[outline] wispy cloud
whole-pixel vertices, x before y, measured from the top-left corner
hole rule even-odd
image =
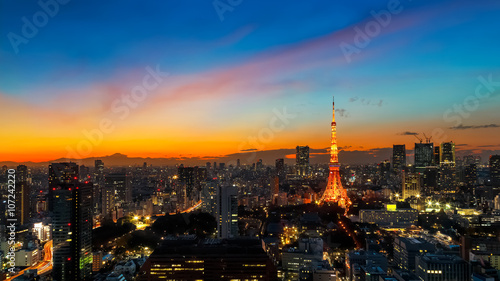
[[[500,125],[496,124],[475,125],[466,125],[460,124],[462,125],[451,127],[450,128],[450,129],[457,130],[477,129],[490,128],[499,128],[500,126]]]
[[[500,144],[496,144],[498,145],[480,145],[477,147],[486,148],[495,147],[499,147],[500,145]]]
[[[414,135],[412,136],[420,135],[416,132],[406,131],[404,132],[398,133],[398,135]]]
[[[257,149],[253,148],[249,148],[251,149],[245,149],[239,151],[246,152],[257,151]]]
[[[346,109],[340,108],[336,109],[335,110],[338,116],[343,117],[348,117],[350,116]]]

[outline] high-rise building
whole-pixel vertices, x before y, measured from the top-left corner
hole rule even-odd
[[[425,169],[426,167],[431,166],[432,166],[433,162],[434,152],[434,148],[433,143],[415,143],[414,160],[414,164],[416,172],[422,173]]]
[[[296,171],[297,175],[303,176],[307,176],[309,173],[309,146],[297,146],[296,149]]]
[[[79,168],[79,172],[80,180],[85,181],[90,181],[90,171],[89,167],[83,166],[85,165],[80,165]]]
[[[452,142],[448,142],[440,144],[440,189],[446,192],[453,192],[456,188],[456,179],[457,175],[456,171],[455,144]]]
[[[393,145],[393,150],[392,163],[393,171],[395,174],[399,174],[405,169],[406,165],[406,152],[405,145]]]
[[[490,178],[491,182],[495,185],[500,185],[500,155],[491,155],[489,161]]]
[[[132,201],[131,179],[127,173],[124,170],[123,172],[106,174],[105,179],[105,190],[109,189],[114,191],[115,197],[115,204],[118,204],[120,206],[126,205]]]
[[[452,163],[454,166],[456,161],[455,154],[455,144],[452,142],[444,142],[446,143],[441,143],[440,154],[440,165]]]
[[[428,242],[422,238],[414,238],[396,237],[394,241],[394,261],[396,265],[400,268],[404,270],[411,271],[415,269],[415,260],[417,256],[422,254],[429,253],[434,253],[436,249],[434,245]]]
[[[49,210],[53,209],[52,203],[54,202],[53,197],[53,191],[62,188],[60,187],[72,184],[77,184],[79,181],[79,168],[77,164],[72,162],[62,162],[60,163],[53,163],[49,165],[49,189],[48,196],[49,206]]]
[[[51,198],[50,211],[52,215],[53,257],[53,276],[54,280],[62,281],[69,280],[88,280],[90,277],[92,266],[92,183],[82,183],[74,180],[74,176],[78,179],[78,166],[73,163],[53,163],[51,166],[52,174],[49,173],[49,183],[52,178]],[[76,175],[74,172],[76,168]]]
[[[408,198],[415,197],[419,197],[421,193],[421,176],[417,173],[409,173],[411,174],[406,174],[404,175],[403,188],[402,187],[403,193],[403,200],[405,200]]]
[[[460,281],[467,281],[471,280],[471,276],[468,263],[464,260],[457,256],[452,255],[432,254],[426,254],[421,256],[416,256],[416,274],[422,281],[445,281],[449,280]]]
[[[16,171],[16,192],[15,196],[16,206],[16,212],[17,222],[21,225],[28,223],[31,216],[31,207],[30,209],[31,202],[30,198],[31,194],[31,180],[27,166],[23,165],[18,165]]]
[[[197,189],[201,188],[201,184],[205,181],[207,176],[207,172],[205,168],[199,167],[198,166],[192,167],[187,167],[179,166],[178,171],[179,181],[185,185],[186,197],[190,197],[196,187]],[[216,164],[214,161],[214,169],[216,168]],[[220,167],[224,167],[222,162]]]
[[[234,186],[227,186],[217,185],[216,216],[215,216],[217,223],[217,237],[222,239],[229,238],[233,238],[238,236],[238,188]]]
[[[271,194],[271,203],[272,205],[276,205],[278,200],[279,192],[279,186],[280,180],[278,176],[275,176],[274,179],[272,186],[273,186]]]
[[[215,217],[216,217],[216,213],[217,199],[216,194],[218,187],[218,181],[216,180],[207,180],[207,181],[202,189],[201,195],[201,199],[202,203],[201,210],[206,213],[208,213]]]
[[[275,160],[276,175],[282,180],[285,178],[285,172],[284,159],[282,158],[280,158]]]
[[[331,137],[330,159],[329,172],[328,182],[324,192],[320,200],[320,204],[322,204],[330,202],[337,203],[340,207],[344,208],[346,213],[351,205],[352,205],[351,201],[347,195],[347,191],[343,187],[341,182],[340,173],[340,166],[338,158],[338,150],[336,134],[336,127],[334,102],[333,100],[332,108]]]
[[[182,238],[162,239],[163,244],[153,252],[142,267],[137,279],[138,281],[183,280],[253,280],[265,281],[277,280],[277,274],[276,269],[271,260],[263,249],[260,240],[256,239],[229,239],[225,240],[215,239],[210,239],[198,241],[193,238]]]
[[[471,187],[475,185],[477,181],[478,176],[477,175],[477,165],[475,164],[470,164],[466,166],[465,167],[463,171],[464,177],[464,181],[467,186]]]
[[[386,160],[378,164],[378,168],[380,183],[381,185],[385,185],[388,184],[388,181],[390,177],[390,161]]]
[[[423,177],[422,184],[423,182],[423,187],[426,191],[427,192],[431,192],[436,191],[438,190],[440,174],[440,170],[439,167],[435,166],[430,166],[432,167],[427,167],[424,172]]]
[[[438,166],[440,165],[441,153],[441,149],[440,145],[436,145],[434,148],[433,165]]]
[[[93,204],[92,202],[93,209],[93,214],[96,215],[101,214],[102,212],[103,207],[102,203],[103,197],[103,193],[105,182],[104,169],[104,165],[103,161],[98,159],[99,160],[95,160],[94,174],[93,181]]]

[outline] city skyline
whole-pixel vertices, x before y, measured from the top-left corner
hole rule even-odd
[[[138,4],[122,4],[121,11],[131,16],[124,22],[113,5],[92,3],[89,7],[73,2],[58,7],[58,12],[25,43],[13,44],[12,34],[22,36],[23,20],[43,9],[36,2],[26,5],[10,2],[2,10],[2,30],[1,57],[0,98],[2,106],[1,117],[8,121],[2,134],[0,161],[39,162],[69,157],[76,158],[98,157],[120,153],[133,157],[213,160],[253,150],[274,152],[304,144],[320,151],[311,155],[312,162],[327,160],[329,108],[327,101],[335,94],[338,106],[340,156],[343,163],[358,163],[357,156],[387,160],[392,144],[404,144],[410,150],[417,141],[414,134],[434,136],[433,143],[455,141],[458,153],[499,154],[498,104],[499,58],[495,54],[498,37],[485,35],[495,33],[495,13],[500,7],[496,1],[476,3],[443,1],[395,2],[379,1],[359,7],[352,4],[327,5],[321,10],[283,2],[267,3],[265,12],[261,8],[263,3],[243,1],[222,15],[211,3],[198,4],[204,9],[192,8],[195,3],[156,4],[147,21],[131,10],[145,8]],[[119,98],[139,86],[148,75],[153,86],[144,99],[130,107]],[[355,44],[363,36],[358,32],[377,22],[381,31],[362,46]],[[111,133],[94,134],[104,120],[111,120]],[[395,4],[387,22],[383,21],[390,3]],[[90,16],[91,10],[98,10],[102,14]],[[294,156],[287,152],[274,158]],[[349,48],[360,51],[348,55]],[[474,99],[478,86],[480,95]],[[279,13],[285,7],[287,13]]]

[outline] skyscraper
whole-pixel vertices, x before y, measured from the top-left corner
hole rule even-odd
[[[471,187],[475,185],[477,181],[477,165],[475,164],[470,164],[466,166],[463,171],[464,177],[464,181],[467,186]]]
[[[445,191],[449,192],[453,192],[456,188],[456,173],[455,150],[455,144],[452,142],[448,142],[444,143],[441,143],[440,148],[440,188]]]
[[[105,180],[104,175],[104,164],[102,160],[95,160],[94,174],[93,183],[93,201],[92,205],[93,209],[93,213],[96,215],[102,213],[102,204],[104,184]]]
[[[280,159],[276,159],[275,162],[276,174],[281,180],[284,179],[285,174],[284,159],[282,158],[278,158]]]
[[[218,189],[218,181],[216,180],[207,180],[207,181],[202,189],[201,194],[201,199],[202,203],[201,210],[206,213],[208,213],[215,217],[216,217],[216,206],[217,198],[216,193]]]
[[[207,174],[206,169],[198,166],[192,167],[187,167],[179,166],[178,171],[179,181],[185,185],[186,196],[189,197],[192,193],[195,188],[201,188],[201,183],[206,180]],[[214,169],[217,167],[214,161]]]
[[[50,210],[52,217],[53,253],[53,274],[54,280],[62,281],[71,280],[89,280],[92,266],[92,254],[91,250],[92,242],[92,183],[82,183],[78,182],[78,166],[74,163],[52,163],[49,169],[49,184],[51,185]]]
[[[105,188],[114,191],[115,197],[115,203],[121,206],[130,203],[132,200],[131,180],[124,170],[123,172],[106,174],[105,179]]]
[[[345,212],[347,212],[352,203],[347,195],[347,191],[343,187],[341,181],[340,174],[339,170],[340,166],[338,159],[338,151],[336,135],[336,126],[335,115],[334,100],[333,102],[333,113],[331,127],[331,141],[330,158],[329,173],[328,182],[324,192],[320,200],[320,204],[331,202],[338,203],[338,205],[345,209]]]
[[[404,175],[403,188],[403,200],[405,200],[408,198],[415,197],[419,197],[421,192],[421,178],[419,174],[417,173],[413,174],[409,173],[411,174]]]
[[[273,205],[277,204],[277,200],[279,195],[279,184],[280,180],[278,176],[275,176],[272,185],[273,187],[271,193],[271,204]]]
[[[434,148],[433,143],[415,143],[414,161],[416,172],[423,173],[421,172],[425,171],[425,167],[432,166],[434,154]]]
[[[76,163],[68,162],[63,162],[59,163],[53,163],[49,165],[49,189],[48,196],[49,206],[49,210],[53,210],[53,191],[60,189],[66,185],[77,184],[79,181],[79,168]]]
[[[309,171],[309,147],[307,146],[297,146],[296,149],[296,167],[297,175],[304,176],[308,175]]]
[[[440,153],[441,155],[440,151],[441,149],[440,145],[436,145],[434,148],[434,152],[433,165],[438,166],[439,166],[440,162],[440,156],[441,158]]]
[[[455,144],[452,142],[444,142],[446,143],[441,143],[440,154],[440,163],[441,165],[446,164],[451,164],[455,165]]]
[[[500,185],[500,155],[491,155],[489,161],[490,176],[491,182],[495,185]]]
[[[233,238],[238,236],[238,191],[237,187],[233,186],[226,186],[218,185],[217,187],[216,216],[215,216],[217,223],[217,236],[222,239],[229,238]]]
[[[390,175],[390,162],[389,160],[385,160],[378,164],[378,168],[380,183],[381,185],[385,185],[389,183],[388,182]]]
[[[17,222],[21,225],[28,223],[31,216],[30,202],[31,202],[30,198],[31,194],[31,182],[27,166],[23,165],[19,165],[16,170],[17,174],[16,183],[16,194],[15,196],[17,213],[16,211]]]
[[[393,173],[398,174],[402,172],[406,166],[406,152],[405,145],[393,145],[393,155],[392,159]]]

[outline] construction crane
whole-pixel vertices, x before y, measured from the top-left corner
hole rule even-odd
[[[416,139],[417,138],[420,142],[421,144],[423,142],[422,137],[421,139],[418,135],[414,135]]]
[[[431,137],[427,137],[425,133],[423,133],[424,136],[426,140],[426,143],[430,143],[431,142],[432,136]]]

